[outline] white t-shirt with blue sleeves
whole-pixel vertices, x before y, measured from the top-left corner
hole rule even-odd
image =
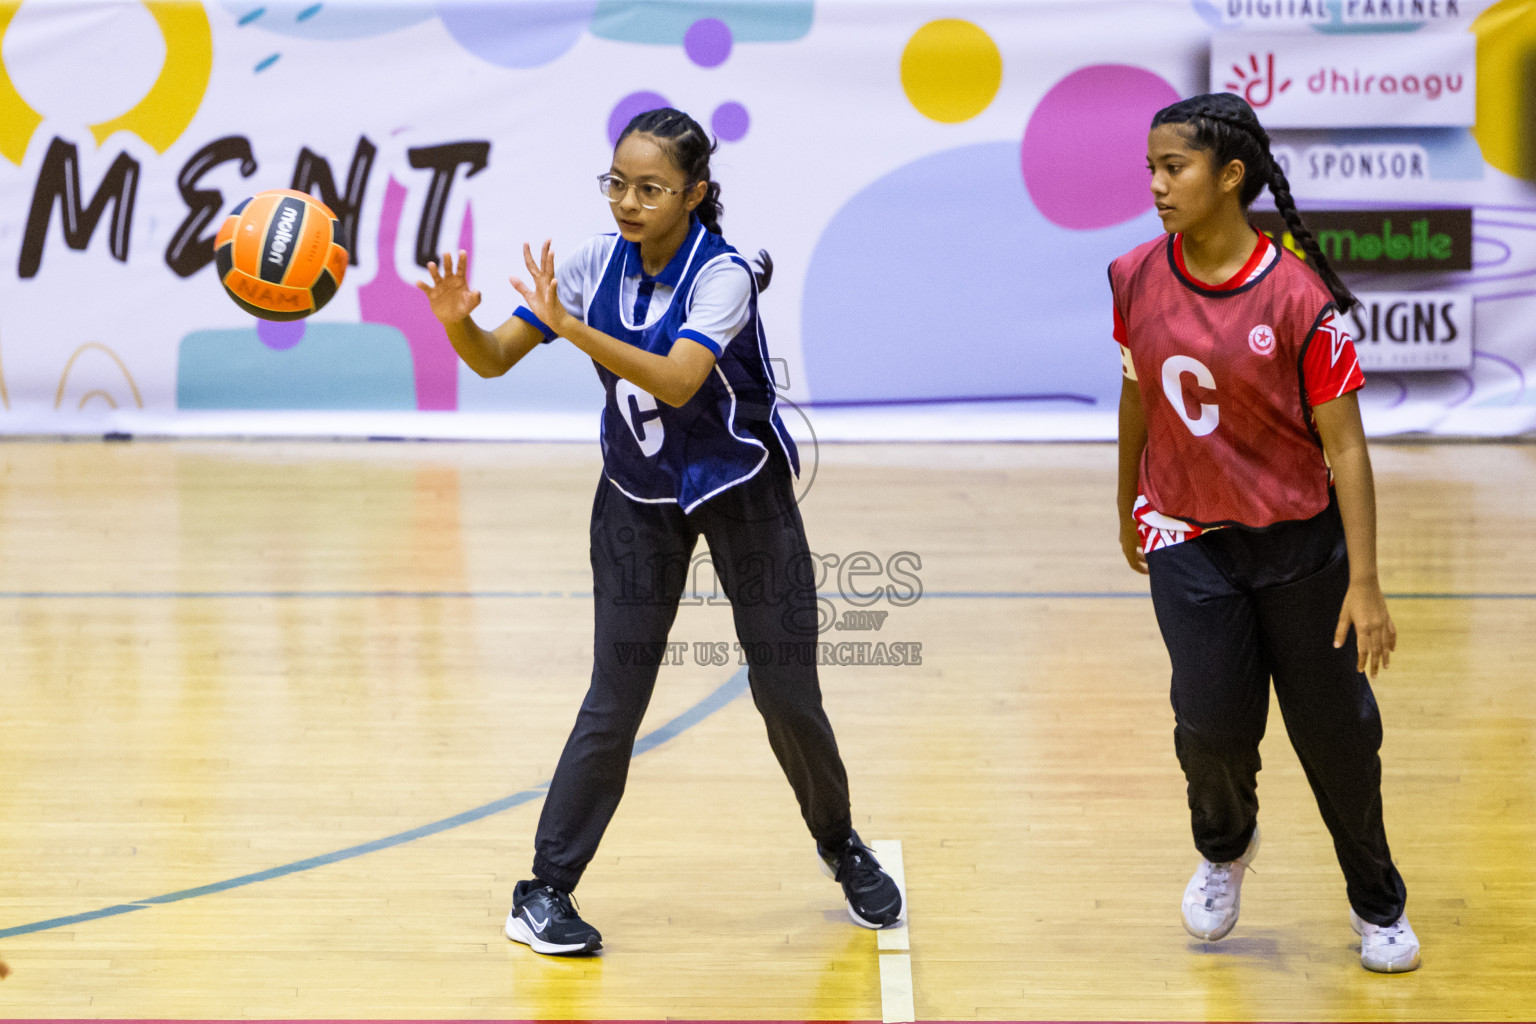
[[[698,271],[685,321],[677,337],[687,337],[708,348],[719,359],[727,345],[751,319],[752,281],[750,271],[727,256],[718,256]],[[621,287],[621,301],[628,326],[639,328],[654,324],[668,311],[687,261],[689,246],[684,246],[657,276],[646,275],[640,265],[624,266]],[[592,236],[571,255],[558,262],[555,275],[559,299],[568,314],[586,323],[587,306],[597,289],[619,237],[610,233]],[[525,306],[520,306],[513,314],[538,328],[548,342],[556,335]]]

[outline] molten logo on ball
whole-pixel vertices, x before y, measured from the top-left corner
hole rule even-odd
[[[308,194],[291,190],[270,190],[256,194],[234,208],[215,238],[215,255],[220,281],[231,298],[247,312],[264,319],[282,321],[300,319],[322,308],[336,292],[343,279],[350,255],[342,244],[339,222],[331,210]]]
[[[299,211],[289,204],[285,203],[277,221],[269,261],[276,264],[280,264],[284,261],[283,257],[293,236],[293,226],[299,215]]]

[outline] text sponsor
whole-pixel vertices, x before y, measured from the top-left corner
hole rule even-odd
[[[1301,150],[1282,145],[1272,146],[1272,154],[1294,188],[1298,186],[1361,185],[1374,189],[1383,184],[1418,183],[1429,179],[1429,155],[1423,147],[1415,144],[1331,144],[1311,146]]]
[[[1471,294],[1451,292],[1371,292],[1356,294],[1359,303],[1350,313],[1350,325],[1362,369],[1369,371],[1392,371],[1466,369],[1472,364],[1474,303]]]
[[[1325,256],[1339,272],[1418,273],[1429,271],[1463,271],[1472,269],[1472,218],[1470,208],[1444,208],[1440,209],[1350,210],[1307,210],[1301,215]],[[1254,225],[1304,259],[1305,253],[1277,211],[1261,211],[1250,214]]]
[[[1256,34],[1245,32],[1218,33],[1212,43],[1210,91],[1228,91],[1241,95],[1255,110],[1267,128],[1410,126],[1471,126],[1475,120],[1475,37],[1465,33],[1429,32],[1374,34],[1364,46],[1358,37],[1303,33]]]

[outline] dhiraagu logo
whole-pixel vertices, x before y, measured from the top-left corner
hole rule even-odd
[[[1372,128],[1400,126],[1469,127],[1476,123],[1476,41],[1470,33],[1443,31],[1372,33],[1366,45],[1359,34],[1335,35],[1295,31],[1266,33],[1218,32],[1211,41],[1210,90],[1226,90],[1243,95],[1260,113],[1266,129],[1343,127]]]
[[[1353,211],[1308,210],[1303,216],[1326,258],[1340,271],[1363,271],[1394,273],[1471,270],[1472,215],[1469,207],[1431,210]],[[1254,225],[1305,260],[1306,254],[1278,213],[1262,212],[1253,215]]]

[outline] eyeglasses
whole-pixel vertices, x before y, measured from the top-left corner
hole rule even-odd
[[[680,195],[684,190],[670,188],[653,182],[631,183],[616,175],[608,172],[597,177],[601,193],[610,203],[617,204],[625,199],[630,189],[634,189],[640,205],[647,209],[655,209],[667,195]]]

